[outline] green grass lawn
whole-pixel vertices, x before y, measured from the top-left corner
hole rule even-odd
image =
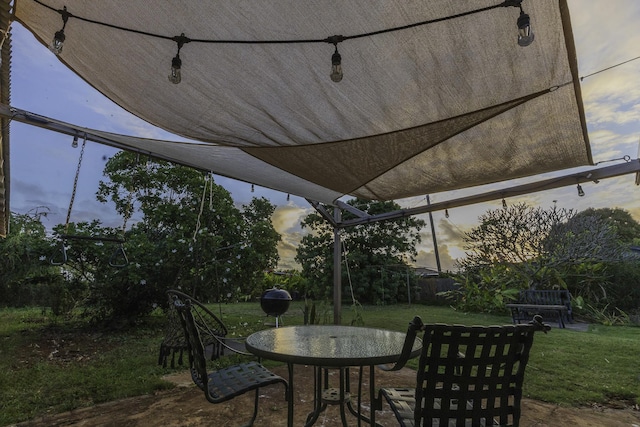
[[[80,323],[49,318],[38,309],[2,309],[0,315],[0,427],[48,413],[54,413],[130,396],[149,394],[174,386],[161,378],[172,370],[157,365],[159,345],[163,335],[164,316],[158,311],[141,326],[125,329],[97,330]],[[626,405],[640,402],[640,366],[637,362],[640,351],[640,328],[594,325],[587,332],[553,329],[549,334],[537,333],[526,374],[524,392],[526,397],[564,405],[577,406],[593,404]],[[510,323],[510,317],[461,313],[446,307],[396,305],[383,307],[358,307],[357,313],[366,326],[404,331],[414,315],[420,315],[425,323],[429,322],[485,325]],[[221,316],[233,335],[244,336],[265,327],[265,317],[257,303],[210,305],[213,312]],[[303,324],[303,304],[295,301],[282,320],[282,326]],[[343,308],[342,322],[347,325],[356,317],[356,311],[346,304]],[[332,307],[320,305],[319,313],[331,323],[333,319]],[[410,366],[417,367],[415,359]]]

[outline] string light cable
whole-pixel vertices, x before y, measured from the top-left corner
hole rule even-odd
[[[179,36],[171,36],[125,27],[118,25],[95,20],[76,15],[67,10],[66,6],[62,9],[57,9],[45,3],[41,0],[32,0],[38,4],[61,15],[63,23],[62,29],[55,33],[51,49],[57,56],[61,53],[65,38],[64,29],[71,18],[89,23],[123,31],[170,41],[177,43],[178,47],[178,52],[171,62],[171,73],[168,80],[176,84],[182,79],[180,73],[182,62],[179,56],[180,49],[187,43],[228,44],[305,44],[322,43],[334,45],[334,51],[331,57],[331,81],[338,82],[342,80],[342,58],[338,50],[338,44],[350,40],[374,36],[388,33],[401,31],[450,20],[505,7],[516,7],[520,9],[520,13],[517,19],[517,43],[521,46],[529,46],[534,40],[534,34],[531,27],[529,15],[525,13],[522,6],[523,0],[505,0],[497,4],[467,11],[448,16],[421,21],[405,25],[352,35],[335,35],[324,38],[298,39],[237,40],[231,39],[191,39],[183,33]]]
[[[627,60],[602,69],[586,75],[579,78],[582,82],[584,79],[598,74],[618,67],[637,60],[640,59],[640,56],[637,56],[637,57]]]

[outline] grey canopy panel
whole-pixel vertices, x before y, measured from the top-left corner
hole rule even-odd
[[[469,187],[578,166],[592,163],[582,107],[568,8],[565,0],[524,0],[521,6],[530,17],[536,41],[525,47],[518,46],[516,22],[521,8],[508,5],[466,15],[469,11],[500,5],[500,1],[482,0],[466,1],[432,0],[392,2],[381,0],[255,2],[248,0],[194,2],[137,0],[89,2],[78,0],[15,0],[15,17],[47,46],[63,25],[61,9],[69,13],[60,60],[100,92],[125,109],[147,121],[194,142],[157,141],[118,135],[102,135],[117,140],[119,147],[156,154],[184,164],[327,203],[347,194],[370,199],[387,200]],[[346,38],[337,44],[345,77],[338,84],[329,79],[334,34]],[[181,33],[190,40],[180,48],[182,82],[173,85],[167,78]]]

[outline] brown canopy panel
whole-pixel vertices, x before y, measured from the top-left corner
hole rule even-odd
[[[47,46],[63,25],[63,6],[69,15],[60,60],[100,92],[134,115],[194,142],[159,141],[109,134],[123,148],[146,152],[202,169],[330,204],[345,194],[381,201],[435,193],[548,172],[592,163],[582,105],[568,9],[565,0],[524,0],[520,6],[529,15],[536,40],[525,48],[517,44],[518,1],[382,0],[350,0],[257,2],[250,0],[187,2],[180,0],[147,1],[15,0],[15,17]],[[337,44],[344,76],[338,84],[329,79],[334,40]],[[181,82],[173,85],[167,77],[180,43]]]

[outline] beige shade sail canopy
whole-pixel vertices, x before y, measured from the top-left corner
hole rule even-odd
[[[65,38],[59,59],[101,93],[125,109],[152,124],[190,140],[173,142],[102,133],[106,143],[140,152],[329,204],[346,195],[377,200],[389,200],[452,190],[591,164],[568,7],[565,0],[493,1],[410,0],[395,2],[385,0],[267,1],[239,0],[196,2],[172,0],[83,1],[79,0],[14,0],[14,17],[46,46],[63,27]],[[517,19],[528,13],[535,38],[529,46],[519,46]],[[332,54],[340,53],[343,78],[337,83],[331,80]],[[181,83],[173,84],[168,78],[173,60],[179,52]]]

